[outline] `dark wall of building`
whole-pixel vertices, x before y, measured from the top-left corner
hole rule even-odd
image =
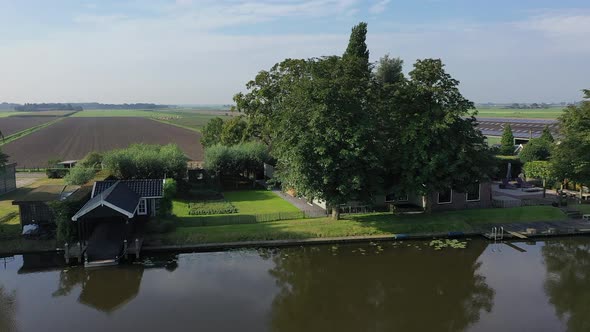
[[[53,215],[49,207],[46,203],[42,202],[20,202],[19,207],[20,217],[22,226],[30,224],[41,224],[54,223]]]
[[[16,189],[16,164],[9,164],[11,165],[6,165],[4,170],[0,171],[0,194],[3,194],[12,191]]]
[[[453,190],[452,197],[452,202],[450,203],[438,204],[438,193],[431,193],[428,197],[429,202],[431,202],[431,207],[432,211],[446,211],[466,209],[477,208],[492,208],[492,198],[491,183],[487,182],[485,183],[481,183],[480,190],[480,199],[476,201],[467,201],[467,197],[465,193]]]

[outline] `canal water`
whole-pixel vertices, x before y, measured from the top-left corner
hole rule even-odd
[[[467,249],[444,248],[438,251],[427,242],[398,242],[260,250],[243,250],[226,252],[164,255],[145,258],[138,262],[117,267],[91,270],[60,265],[60,257],[53,255],[30,255],[0,258],[0,331],[344,331],[590,331],[590,238],[572,238],[535,242],[513,242],[509,244],[494,244],[478,240],[467,241]]]

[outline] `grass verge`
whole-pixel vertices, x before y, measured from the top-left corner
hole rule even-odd
[[[185,245],[205,243],[248,241],[257,241],[359,236],[430,233],[440,233],[461,231],[465,232],[473,230],[474,226],[486,224],[501,224],[544,221],[555,221],[564,220],[565,216],[562,211],[557,208],[542,206],[505,209],[491,209],[469,210],[413,215],[396,215],[381,213],[351,216],[341,220],[335,221],[328,218],[289,220],[259,223],[213,226],[178,227],[170,233],[154,235],[148,239],[153,242],[168,245]]]

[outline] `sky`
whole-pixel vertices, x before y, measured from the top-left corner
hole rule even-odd
[[[404,59],[404,72],[410,72],[416,59],[441,58],[449,74],[461,82],[460,89],[464,96],[475,102],[570,102],[582,99],[581,89],[590,88],[590,41],[590,3],[586,0],[339,0],[70,0],[0,0],[0,102],[84,102],[123,103],[146,102],[169,104],[230,104],[234,94],[245,90],[245,86],[256,74],[287,58],[307,58],[328,55],[340,55],[345,51],[351,27],[362,21],[368,23],[368,43],[372,62],[386,54]]]

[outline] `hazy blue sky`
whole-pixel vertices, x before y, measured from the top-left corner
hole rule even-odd
[[[0,0],[0,101],[19,102],[58,102],[73,101],[183,103],[230,103],[234,93],[243,90],[245,83],[258,72],[286,58],[301,58],[342,53],[346,45],[350,28],[361,20],[369,23],[368,43],[373,61],[387,53],[404,59],[406,73],[417,58],[441,58],[447,65],[448,72],[461,81],[461,89],[465,96],[476,102],[543,102],[580,100],[582,88],[590,88],[590,2],[586,0],[406,0],[283,0],[168,0],[148,1]]]

